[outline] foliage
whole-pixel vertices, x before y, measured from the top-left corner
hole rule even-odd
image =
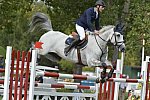
[[[71,74],[75,72],[73,72],[74,70],[73,69],[75,66],[73,63],[65,60],[62,60],[58,63],[62,66],[61,67],[60,69],[62,73],[66,73]]]
[[[5,56],[6,50],[4,50],[6,49],[1,46],[0,47],[0,56],[1,54],[4,58]]]
[[[54,30],[58,30],[63,32],[67,34],[69,34],[73,31],[75,31],[75,22],[78,17],[82,14],[84,10],[93,5],[93,0],[75,0],[77,1],[71,0],[46,0],[46,5],[48,5],[48,12],[51,18]]]
[[[90,7],[94,6],[94,4],[96,0],[75,0],[77,1],[71,0],[43,0],[46,2],[33,2],[33,0],[4,0],[0,0],[0,21],[1,19],[0,28],[0,45],[4,48],[9,45],[14,47],[16,49],[23,50],[27,50],[30,48],[31,42],[33,42],[38,41],[38,40],[43,33],[28,33],[29,25],[32,15],[36,12],[43,12],[50,16],[51,22],[52,20],[53,29],[56,30],[61,31],[67,34],[69,34],[73,31],[75,31],[75,22],[78,17],[82,14],[84,10]],[[129,13],[125,17],[125,21],[128,25],[125,31],[126,35],[126,46],[127,46],[126,50],[125,65],[135,66],[136,65],[140,65],[141,57],[142,39],[143,37],[146,41],[145,48],[145,55],[150,55],[150,50],[149,52],[150,44],[150,2],[146,0],[127,0],[131,2],[130,3]],[[125,0],[105,0],[107,6],[101,16],[100,24],[103,26],[106,25],[115,25],[122,17],[122,12],[124,5]],[[71,63],[63,60],[59,63],[63,67],[62,71],[66,71],[69,69],[69,73],[74,72],[70,69],[74,67],[70,65]],[[111,52],[109,57],[111,57]],[[65,66],[69,66],[68,68]]]
[[[95,72],[93,71],[95,71],[95,67],[91,67],[85,66],[84,68],[83,66],[83,71]]]
[[[126,18],[126,19],[128,23],[128,27],[126,31],[127,35],[126,36],[126,46],[127,44],[126,52],[126,56],[125,60],[126,64],[131,65],[129,66],[134,66],[139,65],[141,61],[142,43],[143,43],[142,41],[144,38],[146,42],[145,47],[145,55],[150,55],[150,51],[147,49],[150,48],[150,28],[149,30],[150,24],[150,3],[145,2],[141,1],[137,2],[133,1],[131,3],[130,10],[128,18]]]
[[[26,42],[25,44],[24,39],[25,41],[24,33],[25,33],[27,28],[27,24],[26,24],[27,22],[25,17],[24,16],[25,13],[29,10],[30,10],[30,4],[33,2],[22,0],[22,2],[20,2],[17,0],[13,1],[15,0],[2,0],[1,3],[0,11],[1,9],[0,15],[1,13],[0,19],[2,24],[0,24],[1,31],[0,32],[0,36],[2,39],[0,41],[0,45],[4,47],[7,47],[5,46],[10,45],[16,48],[21,49],[25,49]]]

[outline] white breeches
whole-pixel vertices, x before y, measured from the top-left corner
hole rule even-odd
[[[85,37],[85,32],[84,28],[76,24],[76,28],[78,35],[79,33],[80,39],[81,40],[83,40]]]

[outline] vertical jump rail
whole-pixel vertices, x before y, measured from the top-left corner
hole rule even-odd
[[[147,71],[146,75],[145,79],[146,77],[145,88],[146,88],[145,91],[145,98],[144,96],[145,100],[150,100],[150,89],[148,88],[149,86],[149,82],[150,68],[150,56],[146,56],[146,64],[147,68],[146,66],[147,70],[146,73]],[[149,91],[149,99],[147,99],[148,93]],[[143,70],[145,68],[142,68],[142,72]],[[143,88],[143,87],[142,86],[142,88]]]
[[[29,82],[28,84],[29,75],[30,71],[29,73],[30,61],[30,55],[31,55],[29,51],[27,54],[27,58],[24,51],[22,53],[22,59],[19,58],[21,58],[20,55],[21,57],[21,52],[19,51],[12,50],[12,47],[8,46],[7,45],[7,49],[5,63],[5,69],[0,69],[0,72],[4,72],[5,70],[5,81],[1,80],[1,83],[4,84],[4,87],[3,100],[33,100],[34,99],[31,99],[34,95],[33,93],[35,92],[29,92],[30,98],[30,99],[28,99],[27,94],[28,88]],[[37,58],[35,51],[33,51],[32,60],[32,65],[33,67],[31,68],[35,68],[36,64],[36,56]],[[35,79],[31,79],[34,78],[34,77],[31,72],[31,74],[32,76],[30,80],[31,80],[30,83]],[[30,91],[34,91],[33,87],[31,86]],[[22,92],[24,88],[24,93],[22,93]],[[25,72],[25,77],[24,75],[24,70]],[[23,97],[21,96],[24,95]],[[26,70],[25,68],[26,66]],[[33,84],[29,84],[31,85]],[[17,67],[14,67],[15,66]],[[25,81],[24,79],[25,78]]]
[[[17,51],[17,59],[16,72],[15,81],[14,94],[14,100],[17,100],[18,92],[18,84],[19,78],[18,80],[19,74],[19,69],[20,61],[19,63],[20,59],[20,51]],[[13,85],[13,84],[12,83],[12,85]]]
[[[149,79],[150,67],[150,61],[148,64],[147,76],[146,87],[145,99],[147,99],[148,93],[149,90],[149,100],[150,100],[150,90],[148,89],[149,83]]]
[[[32,50],[32,57],[31,70],[30,81],[29,94],[29,100],[33,100],[34,96],[34,89],[35,81],[36,67],[37,54],[37,50]]]
[[[20,81],[20,85],[19,96],[19,100],[22,100],[22,91],[23,87],[22,89],[23,85],[23,80],[24,68],[25,56],[25,52],[22,52],[22,59],[21,68]]]
[[[7,76],[10,76],[10,69],[11,61],[11,57],[12,47],[8,46],[7,49],[6,54],[5,67],[5,77],[4,84],[5,82],[4,87],[4,95],[3,100],[8,100],[9,94],[9,77]]]
[[[25,86],[24,91],[24,100],[27,100],[27,96],[28,86],[28,81],[30,72],[29,71],[30,63],[30,59],[31,53],[29,52],[28,51],[26,60],[27,62],[25,75],[25,79],[24,88]]]
[[[13,85],[13,81],[14,69],[14,65],[15,55],[16,57],[15,51],[12,51],[12,52],[11,56],[12,54],[11,61],[11,66],[10,71],[11,69],[10,76],[10,83],[9,96],[9,100],[12,100],[12,91],[13,93],[12,89],[13,91],[12,83]]]

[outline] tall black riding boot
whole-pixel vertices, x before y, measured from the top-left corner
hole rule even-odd
[[[67,56],[67,55],[73,47],[77,45],[80,41],[80,39],[78,38],[72,42],[69,46],[64,49],[64,52],[66,56]]]

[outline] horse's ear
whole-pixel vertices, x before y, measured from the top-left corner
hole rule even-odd
[[[118,32],[122,34],[123,34],[123,30],[124,26],[122,23],[119,23],[115,26],[114,31],[114,32]]]
[[[125,29],[125,24],[124,23],[120,23],[120,27],[122,31],[123,30]]]
[[[118,30],[119,24],[117,24],[114,28],[114,32],[116,32]]]
[[[121,29],[122,31],[121,33],[123,36],[124,32],[123,32],[125,28],[125,25],[122,24]]]

